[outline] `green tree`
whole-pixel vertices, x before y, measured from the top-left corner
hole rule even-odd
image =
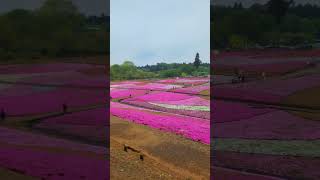
[[[201,62],[200,58],[199,53],[197,53],[195,58],[194,65],[197,69],[199,66],[200,66]]]

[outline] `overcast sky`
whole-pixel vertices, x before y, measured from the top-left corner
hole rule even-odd
[[[79,9],[82,12],[89,15],[99,15],[103,13],[108,14],[109,14],[109,4],[110,0],[72,0],[74,3]],[[37,8],[41,6],[45,0],[0,0],[0,13],[6,12],[15,9],[19,8],[20,9],[33,9]]]
[[[125,60],[133,61],[137,65],[155,64],[158,62],[164,62],[168,63],[177,62],[193,62],[197,52],[200,52],[200,59],[204,62],[209,62],[210,42],[210,0],[111,0],[111,10],[110,14],[111,22],[111,64],[120,64]]]

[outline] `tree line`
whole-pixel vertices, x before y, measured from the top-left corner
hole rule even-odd
[[[102,21],[108,17],[88,17],[80,13],[75,5],[69,0],[46,0],[40,8],[33,10],[17,9],[0,15],[0,60],[5,61],[20,58],[26,59],[27,58],[54,57],[81,56],[85,56],[101,54],[106,54],[109,50],[109,33],[107,23]],[[88,28],[91,23],[95,23],[96,27],[95,29]]]
[[[281,45],[288,46],[292,46],[304,44],[312,44],[319,37],[320,27],[320,7],[315,5],[307,4],[303,5],[299,4],[295,4],[292,0],[271,0],[264,4],[254,4],[248,8],[244,8],[241,3],[236,3],[232,6],[211,6],[211,32],[212,36],[211,41],[211,48],[216,49],[224,49],[228,48],[235,49],[241,49],[259,46],[269,46],[278,47]]]
[[[136,66],[133,62],[129,61],[125,61],[124,63],[119,65],[115,64],[110,67],[110,76],[112,81],[123,80],[143,79],[160,78],[183,77],[208,76],[210,73],[210,63],[202,63],[199,57],[198,53],[193,63],[158,63],[154,65]]]

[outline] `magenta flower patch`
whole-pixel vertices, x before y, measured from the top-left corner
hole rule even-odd
[[[133,97],[141,95],[143,95],[148,91],[144,90],[140,90],[128,89],[119,89],[111,88],[110,95],[113,98],[127,98],[131,96]]]
[[[153,128],[175,133],[191,139],[195,141],[199,141],[209,145],[210,141],[210,122],[206,120],[198,118],[189,117],[172,114],[165,113],[155,112],[149,110],[138,108],[133,108],[129,106],[122,105],[118,106],[119,103],[111,102],[111,114],[120,118],[140,124],[144,124]]]

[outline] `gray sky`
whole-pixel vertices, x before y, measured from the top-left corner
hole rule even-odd
[[[110,14],[111,24],[111,64],[120,64],[125,60],[133,61],[137,65],[155,64],[158,62],[164,62],[168,63],[177,62],[193,62],[197,52],[200,52],[200,59],[204,62],[209,62],[210,42],[210,0],[111,0],[111,10]]]
[[[80,11],[86,14],[93,15],[99,15],[102,13],[109,14],[109,4],[110,0],[72,0],[77,7],[78,7]],[[0,13],[6,12],[15,9],[19,8],[20,9],[33,9],[37,8],[41,6],[45,0],[0,0],[1,1],[0,8]]]

